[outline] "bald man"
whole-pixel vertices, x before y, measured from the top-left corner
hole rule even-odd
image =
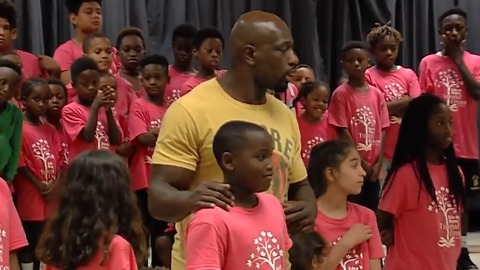
[[[231,32],[231,68],[224,77],[208,81],[194,88],[190,93],[171,105],[164,118],[153,157],[153,163],[149,196],[149,209],[154,218],[177,223],[177,233],[172,255],[172,269],[185,269],[184,246],[184,237],[187,217],[197,210],[215,205],[228,211],[229,207],[234,205],[234,200],[226,184],[222,184],[223,175],[215,160],[212,149],[213,137],[221,125],[234,119],[252,122],[265,127],[274,140],[273,170],[274,176],[269,192],[275,195],[283,204],[290,234],[312,230],[316,214],[316,206],[314,194],[307,180],[307,174],[300,155],[300,138],[299,129],[295,117],[286,105],[271,95],[267,95],[267,90],[284,91],[287,87],[287,76],[299,61],[293,50],[293,40],[289,27],[278,17],[269,13],[258,11],[244,13],[238,20]],[[254,248],[252,238],[252,250],[245,250],[245,263]]]

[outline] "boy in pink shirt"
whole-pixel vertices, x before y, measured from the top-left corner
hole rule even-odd
[[[165,90],[165,99],[168,105],[172,104],[176,100],[180,98],[183,94],[181,92],[181,88],[188,79],[197,73],[192,64],[193,56],[193,49],[192,40],[197,30],[195,26],[188,24],[181,24],[174,29],[172,37],[172,46],[174,59],[174,63],[169,68],[170,82]]]
[[[442,51],[426,56],[421,62],[419,68],[419,78],[421,87],[425,92],[434,94],[444,99],[452,110],[453,114],[454,142],[453,142],[456,154],[459,159],[459,164],[465,176],[468,191],[467,196],[476,197],[480,194],[479,171],[479,153],[477,121],[477,102],[480,97],[480,56],[472,54],[465,50],[465,45],[468,27],[466,23],[466,14],[462,9],[455,8],[447,11],[439,17],[439,30],[443,46]],[[459,260],[459,269],[478,269],[469,257],[466,242],[466,236],[468,229],[468,223],[469,208],[467,203],[462,219],[463,223],[462,233],[463,237],[462,242],[463,246],[461,256]]]
[[[378,25],[373,28],[367,36],[367,41],[370,45],[370,49],[375,59],[376,65],[366,70],[365,78],[367,83],[381,90],[384,95],[390,118],[390,125],[386,130],[384,160],[380,177],[382,182],[390,165],[397,139],[403,113],[411,100],[421,94],[420,86],[416,75],[414,71],[410,69],[395,65],[395,63],[402,38],[401,33],[387,24],[383,25]]]
[[[224,40],[223,36],[219,30],[215,28],[205,28],[196,32],[196,33],[193,39],[194,55],[198,60],[199,66],[197,74],[186,81],[181,88],[180,94],[185,95],[198,85],[203,82],[216,77],[221,76],[223,72],[216,71],[221,61],[224,47]]]
[[[64,107],[62,111],[62,122],[70,143],[70,147],[69,160],[73,160],[77,155],[86,150],[93,149],[108,149],[114,153],[115,147],[121,144],[122,140],[122,132],[117,118],[113,108],[115,101],[115,94],[114,90],[109,88],[104,90],[99,90],[99,73],[100,71],[96,62],[88,57],[83,57],[76,60],[72,66],[72,82],[77,92],[78,96],[77,100]]]
[[[0,254],[0,269],[20,269],[20,268],[17,256],[17,251],[21,248],[26,247],[28,243],[24,232],[16,209],[14,205],[11,193],[5,179],[0,178],[0,233],[0,243],[2,243],[2,251]]]
[[[338,137],[344,140],[354,143],[362,158],[362,166],[367,173],[365,182],[359,195],[352,197],[352,201],[376,211],[378,204],[380,186],[379,179],[379,175],[383,161],[385,138],[385,130],[390,124],[388,112],[384,96],[379,89],[368,85],[365,81],[365,71],[368,67],[368,61],[369,57],[366,45],[361,42],[353,41],[344,45],[343,51],[342,62],[343,67],[348,77],[348,82],[341,85],[334,91],[330,102],[328,123],[336,128]]]
[[[118,53],[121,66],[118,74],[132,84],[134,92],[136,93],[137,97],[143,96],[143,85],[141,79],[141,70],[140,63],[145,57],[146,52],[145,49],[145,43],[143,35],[140,29],[132,27],[128,27],[121,31],[117,38],[116,45],[119,51]]]
[[[262,192],[267,191],[272,180],[272,162],[273,140],[265,129],[255,124],[241,121],[230,121],[220,127],[213,140],[213,153],[224,174],[225,185],[230,187],[234,200],[235,205],[227,211],[215,206],[202,209],[192,215],[186,230],[186,270],[214,269],[230,270],[249,269],[287,269],[287,253],[292,244],[288,233],[282,206],[274,196]]]

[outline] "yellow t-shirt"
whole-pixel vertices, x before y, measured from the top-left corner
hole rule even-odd
[[[271,95],[267,95],[267,102],[262,105],[252,105],[239,102],[231,97],[221,88],[215,78],[198,86],[189,93],[171,105],[164,116],[160,132],[152,159],[153,164],[171,165],[184,168],[195,172],[192,188],[194,188],[204,181],[223,181],[223,175],[214,157],[212,149],[213,138],[220,126],[229,121],[240,120],[255,123],[265,127],[274,140],[273,170],[273,180],[269,192],[274,195],[283,203],[287,198],[289,184],[304,180],[307,176],[306,170],[300,155],[301,147],[299,127],[295,117],[286,105]],[[184,220],[176,225],[177,230],[172,255],[172,269],[178,270],[185,269],[185,260],[183,243],[186,221]]]

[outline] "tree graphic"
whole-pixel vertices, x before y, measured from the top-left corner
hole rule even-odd
[[[181,91],[177,89],[173,89],[172,91],[172,95],[167,97],[167,104],[171,104],[177,100],[181,97],[180,92]]]
[[[1,223],[0,225],[0,267],[3,263],[4,251],[4,245],[10,245],[10,243],[4,243],[3,239],[7,236],[6,230],[2,229]]]
[[[68,164],[69,148],[69,147],[68,143],[63,143],[61,144],[63,155],[63,160],[64,164]]]
[[[459,106],[452,101],[456,99],[461,98],[461,86],[464,84],[457,73],[452,69],[448,69],[438,73],[437,78],[435,84],[438,87],[445,87],[446,91],[446,101],[448,105],[452,111],[457,111]]]
[[[370,151],[372,148],[372,143],[371,141],[374,130],[374,126],[376,122],[373,116],[373,114],[370,108],[366,106],[364,106],[356,109],[356,115],[352,117],[351,123],[356,126],[361,124],[364,128],[364,137],[365,141],[364,143],[358,142],[357,145],[357,151]]]
[[[318,136],[315,136],[315,137],[307,141],[307,145],[306,149],[303,149],[302,154],[302,158],[310,158],[310,153],[312,148],[317,145],[324,141],[324,139]]]
[[[438,246],[449,248],[455,246],[455,238],[452,234],[452,224],[455,219],[459,219],[458,213],[458,209],[453,195],[451,195],[448,188],[442,187],[440,189],[435,191],[436,198],[437,202],[433,201],[428,205],[428,211],[443,214],[446,235],[441,237],[438,242]]]
[[[39,159],[42,163],[43,167],[40,171],[45,181],[49,182],[54,180],[55,176],[54,171],[54,156],[55,155],[51,154],[48,142],[45,140],[41,139],[36,142],[32,144],[32,148],[34,155],[35,158]]]
[[[386,101],[388,102],[400,99],[403,97],[404,93],[405,92],[403,87],[400,84],[396,83],[392,83],[384,86],[384,93]]]
[[[271,270],[283,270],[281,264],[277,261],[283,258],[284,252],[277,238],[270,232],[261,231],[260,236],[254,239],[254,243],[256,247],[256,252],[252,252],[249,259],[247,261],[247,265],[250,269],[252,266],[259,270],[262,264],[267,264]]]
[[[348,252],[340,262],[339,266],[340,266],[342,270],[361,270],[363,269],[363,265],[361,263],[363,259],[363,253],[362,253],[357,250],[358,246],[348,251]],[[338,237],[337,240],[332,242],[330,246],[335,246],[341,238],[342,237]]]
[[[97,144],[97,149],[109,149],[110,145],[109,144],[109,140],[105,131],[106,130],[102,123],[99,121],[98,120],[97,125],[95,131],[95,137]]]

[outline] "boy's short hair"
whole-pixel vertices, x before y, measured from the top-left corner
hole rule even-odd
[[[172,44],[174,43],[177,38],[181,38],[189,40],[192,40],[196,33],[197,29],[194,25],[190,24],[180,24],[182,25],[178,25],[174,30],[172,36]]]
[[[362,49],[368,52],[368,48],[367,44],[361,41],[349,41],[344,44],[342,48],[342,59],[344,59],[347,52],[353,49]]]
[[[101,7],[102,1],[103,0],[65,0],[65,4],[69,13],[72,14],[78,15],[78,13],[82,4],[86,2],[97,2]]]
[[[213,140],[213,151],[215,158],[217,162],[221,168],[222,156],[226,151],[231,153],[245,147],[245,140],[246,142],[245,133],[254,131],[267,132],[264,128],[257,124],[249,122],[237,120],[233,120],[235,121],[230,121],[222,125],[216,133]]]
[[[447,17],[451,15],[457,15],[462,16],[465,20],[466,22],[467,18],[467,14],[465,11],[458,7],[454,7],[446,11],[439,16],[438,21],[438,25],[440,29],[442,28],[443,20]]]
[[[134,27],[126,27],[128,28],[124,28],[119,34],[116,41],[116,48],[119,49],[124,38],[128,36],[135,36],[139,37],[142,41],[142,44],[144,48],[146,47],[145,40],[143,35],[141,29]]]
[[[367,36],[366,39],[370,47],[371,48],[372,48],[378,44],[382,39],[388,36],[395,38],[400,44],[403,40],[401,33],[397,30],[394,27],[390,26],[390,22],[388,22],[385,24],[376,23]]]
[[[168,69],[169,63],[166,57],[156,54],[145,57],[140,63],[140,67],[143,69],[146,66],[152,64],[158,65],[164,68],[168,74]]]
[[[0,68],[4,67],[7,68],[11,69],[18,74],[19,77],[23,76],[22,75],[22,71],[20,67],[15,63],[11,61],[4,59],[0,59]]]
[[[79,75],[83,72],[87,70],[93,70],[99,72],[100,72],[98,65],[94,60],[88,57],[84,56],[72,62],[72,64],[70,70],[71,72],[72,84],[75,85],[78,79]]]
[[[198,50],[201,46],[203,42],[207,39],[211,38],[218,39],[220,40],[222,44],[222,49],[224,46],[224,39],[222,34],[218,29],[209,27],[208,28],[204,28],[197,31],[193,38],[192,43],[194,48]]]
[[[90,48],[91,44],[94,39],[100,38],[104,38],[109,40],[108,36],[102,33],[97,33],[87,36],[83,42],[82,49],[84,53],[87,53]]]
[[[13,29],[17,27],[16,14],[16,8],[13,2],[9,0],[0,0],[0,18],[5,18],[3,19],[7,20],[10,25],[11,28]]]
[[[41,78],[35,77],[33,77],[28,79],[24,82],[22,84],[20,92],[20,99],[24,101],[25,101],[32,92],[34,87],[40,85],[44,86],[48,88],[48,84],[47,81]]]

